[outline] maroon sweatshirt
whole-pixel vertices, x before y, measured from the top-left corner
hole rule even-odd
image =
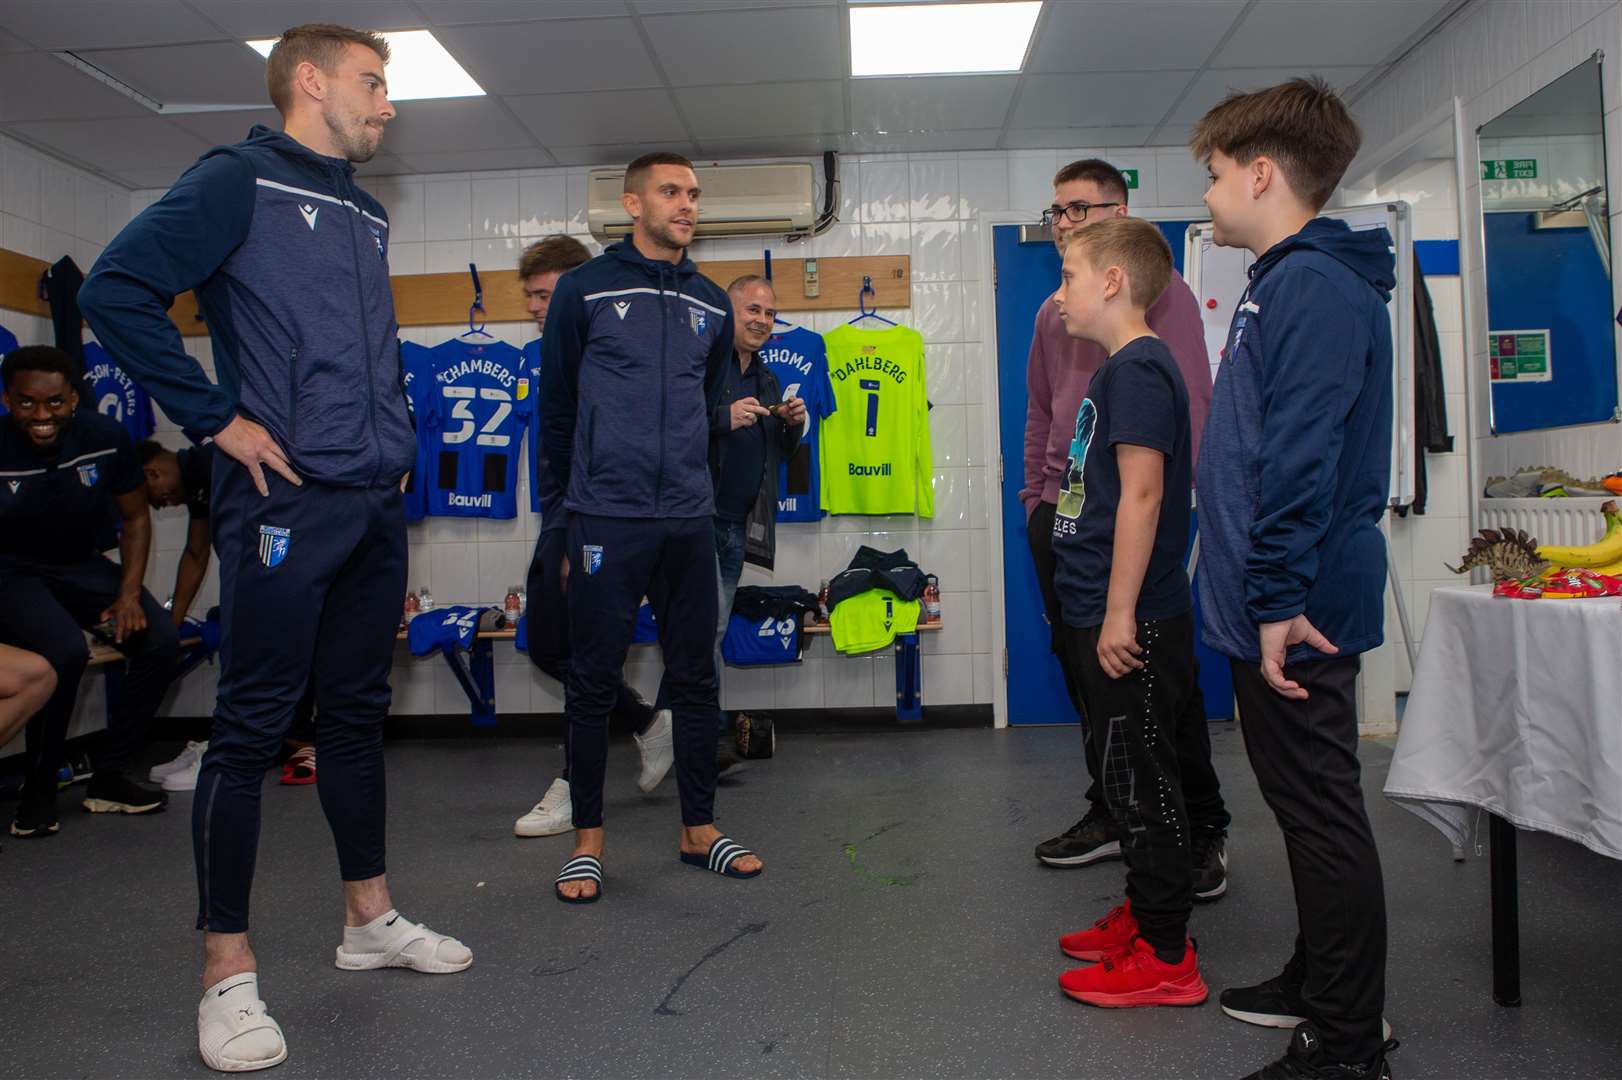
[[[1028,402],[1024,449],[1024,485],[1018,495],[1028,517],[1039,502],[1056,503],[1066,466],[1077,413],[1092,378],[1107,358],[1102,346],[1067,335],[1055,305],[1049,297],[1038,311],[1028,361]],[[1199,446],[1211,400],[1212,388],[1203,326],[1196,298],[1182,278],[1175,271],[1164,293],[1146,313],[1147,324],[1172,352],[1186,385],[1189,400],[1193,465],[1197,466]]]

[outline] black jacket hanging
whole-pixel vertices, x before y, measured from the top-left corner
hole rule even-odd
[[[42,298],[48,301],[51,312],[56,347],[71,356],[80,372],[84,372],[83,341],[83,323],[78,304],[78,293],[85,278],[71,257],[64,256],[51,266],[42,276],[40,284]]]
[[[1415,495],[1411,507],[1415,514],[1425,514],[1428,495],[1426,453],[1448,453],[1453,451],[1453,439],[1448,430],[1441,347],[1429,290],[1416,252],[1413,260],[1415,341],[1414,358],[1414,413]],[[1398,507],[1398,512],[1403,513],[1407,508]]]

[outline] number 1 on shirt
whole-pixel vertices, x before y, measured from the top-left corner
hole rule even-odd
[[[878,380],[862,379],[859,384],[861,389],[868,391],[867,398],[866,431],[867,437],[876,437],[879,406],[879,392],[881,385]]]

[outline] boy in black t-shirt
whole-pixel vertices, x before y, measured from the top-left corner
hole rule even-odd
[[[1066,244],[1062,284],[1054,298],[1068,334],[1101,344],[1110,357],[1094,376],[1076,418],[1068,470],[1057,503],[1053,535],[1055,585],[1068,634],[1069,663],[1079,676],[1087,732],[1102,764],[1101,787],[1120,834],[1127,871],[1127,900],[1089,929],[1061,937],[1061,948],[1068,956],[1097,963],[1061,975],[1061,987],[1070,997],[1099,1006],[1198,1005],[1208,996],[1187,931],[1193,896],[1190,830],[1179,758],[1210,770],[1209,740],[1193,651],[1192,600],[1183,560],[1188,537],[1191,442],[1187,391],[1171,352],[1146,324],[1145,313],[1165,288],[1173,268],[1169,247],[1156,226],[1138,219],[1120,218],[1077,231]],[[1204,778],[1212,791],[1217,785],[1214,773]]]

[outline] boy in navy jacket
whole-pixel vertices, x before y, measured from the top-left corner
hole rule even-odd
[[[540,396],[542,442],[550,475],[542,486],[543,521],[567,521],[564,573],[569,611],[571,656],[565,697],[575,850],[556,880],[555,895],[566,904],[592,903],[603,895],[603,789],[609,712],[613,711],[640,601],[646,595],[656,615],[666,672],[683,827],[678,845],[681,861],[733,877],[752,877],[761,871],[760,859],[720,834],[714,824],[718,684],[712,648],[718,608],[718,578],[713,529],[714,497],[708,462],[710,418],[719,402],[727,364],[733,357],[734,321],[727,295],[687,258],[701,194],[692,165],[680,155],[654,152],[632,162],[625,173],[623,202],[634,223],[632,236],[558,279],[543,334]]]
[[[1286,1057],[1251,1076],[1263,1080],[1390,1077],[1382,1026],[1387,921],[1380,864],[1361,795],[1355,688],[1360,654],[1382,641],[1386,566],[1379,521],[1387,501],[1392,413],[1392,344],[1386,304],[1395,279],[1390,236],[1383,230],[1353,232],[1340,221],[1318,217],[1357,151],[1362,136],[1340,100],[1321,80],[1296,79],[1264,91],[1229,96],[1197,124],[1190,148],[1209,169],[1211,185],[1205,197],[1220,245],[1245,247],[1257,256],[1249,285],[1235,313],[1206,428],[1196,486],[1202,534],[1201,596],[1207,644],[1230,657],[1248,753],[1264,796],[1285,837],[1301,928],[1284,973],[1256,987],[1229,989],[1220,996],[1224,1011],[1246,1022],[1296,1029]]]

